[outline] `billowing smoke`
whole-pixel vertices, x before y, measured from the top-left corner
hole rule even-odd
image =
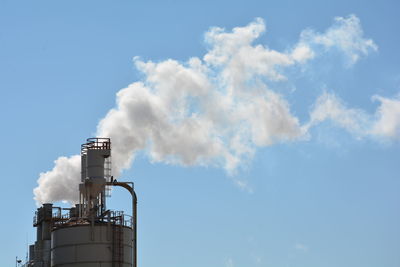
[[[34,193],[37,204],[58,201],[68,201],[72,203],[76,203],[79,198],[78,191],[78,185],[80,181],[81,162],[80,155],[76,155],[69,157],[60,157],[54,162],[55,164],[54,168],[50,171],[40,174],[38,181],[39,186],[34,189]]]
[[[258,148],[272,145],[276,143],[298,141],[308,138],[310,128],[327,119],[335,120],[338,125],[355,132],[372,133],[390,136],[399,136],[399,124],[398,117],[392,118],[389,109],[395,109],[399,112],[399,101],[376,97],[382,104],[378,111],[379,120],[370,128],[366,129],[369,119],[363,112],[346,108],[334,94],[326,93],[319,98],[310,114],[310,121],[302,126],[297,117],[291,112],[289,103],[281,93],[274,89],[274,84],[286,81],[285,69],[305,64],[320,54],[332,48],[340,49],[348,59],[349,64],[354,64],[359,58],[378,48],[372,40],[364,38],[358,18],[353,15],[346,18],[336,18],[333,26],[323,33],[306,30],[300,36],[299,42],[286,51],[280,52],[254,42],[265,30],[264,20],[258,18],[244,27],[238,27],[229,32],[219,27],[211,28],[204,37],[209,48],[203,58],[192,57],[186,62],[179,62],[171,59],[160,62],[145,61],[135,57],[134,62],[138,70],[143,73],[143,79],[117,92],[116,107],[110,110],[100,122],[97,129],[97,136],[112,138],[113,175],[117,177],[123,169],[129,168],[137,151],[145,151],[152,161],[184,165],[188,166],[193,165],[222,167],[233,177],[243,162],[249,160]],[[78,156],[57,158],[53,170],[41,174],[34,192],[37,203],[50,202],[63,200],[77,202],[76,190],[80,179],[80,164]],[[382,128],[380,124],[394,123],[398,126]],[[244,181],[235,181],[238,186],[246,186]]]
[[[375,135],[380,136],[388,137],[392,139],[399,140],[400,138],[400,96],[391,99],[380,96],[374,96],[373,99],[379,101],[380,105],[377,111],[376,116],[376,120],[370,132]]]

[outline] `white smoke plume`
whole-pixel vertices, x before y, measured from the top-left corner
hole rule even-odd
[[[144,74],[142,79],[117,92],[116,107],[110,110],[100,122],[97,129],[97,135],[101,137],[110,137],[112,142],[113,175],[117,177],[123,169],[129,168],[137,151],[146,151],[151,161],[185,165],[209,165],[223,168],[230,174],[234,174],[243,162],[250,159],[257,148],[271,145],[282,142],[289,142],[304,139],[308,133],[308,129],[323,120],[330,119],[334,120],[347,129],[357,125],[353,120],[364,119],[353,115],[359,111],[348,110],[336,99],[327,94],[322,96],[317,100],[314,111],[310,114],[310,122],[302,126],[282,94],[273,90],[271,84],[288,79],[284,73],[285,68],[306,63],[318,54],[312,49],[315,43],[321,44],[328,48],[334,45],[340,47],[352,62],[376,47],[372,40],[364,39],[358,18],[352,15],[347,18],[336,18],[334,25],[321,35],[309,30],[307,34],[302,34],[299,42],[290,51],[280,52],[254,42],[265,30],[264,20],[258,18],[246,26],[234,28],[230,33],[224,29],[216,27],[210,29],[204,37],[210,48],[203,58],[194,57],[185,62],[179,62],[171,59],[160,62],[144,61],[135,57],[134,62],[138,70]],[[37,203],[51,202],[63,200],[76,202],[77,186],[80,180],[80,164],[78,155],[67,158],[62,157],[55,161],[55,166],[53,170],[41,174],[34,192]],[[381,119],[377,125],[399,120],[391,118],[386,108],[389,104],[382,98],[378,98],[385,107],[380,108]],[[396,131],[389,127],[382,132],[387,135],[398,135],[398,126]],[[358,131],[364,131],[359,127]]]
[[[355,63],[363,56],[368,55],[370,51],[377,51],[378,47],[372,39],[365,39],[363,36],[363,32],[359,18],[354,15],[351,15],[346,18],[340,17],[335,17],[334,24],[323,33],[317,33],[311,29],[307,29],[302,32],[300,40],[297,47],[299,54],[304,54],[305,59],[313,56],[312,50],[318,50],[321,48],[325,51],[334,48],[342,52],[347,58],[347,65],[351,65]],[[303,51],[303,53],[299,52]]]
[[[310,114],[310,119],[309,123],[304,126],[307,130],[311,127],[316,125],[324,121],[329,120],[333,122],[337,126],[343,128],[352,133],[359,136],[363,136],[366,135],[371,127],[371,117],[362,110],[351,108],[346,107],[342,100],[332,93],[325,92],[318,97]]]
[[[80,180],[80,174],[81,160],[79,155],[75,155],[71,157],[60,157],[54,162],[55,164],[54,168],[50,171],[43,173],[41,173],[37,182],[39,186],[34,189],[35,199],[37,203],[44,203],[56,201],[68,201],[72,203],[76,203],[79,198],[78,187]]]
[[[396,140],[400,140],[400,96],[396,97],[392,99],[379,96],[374,96],[372,100],[379,100],[380,104],[376,114],[376,120],[371,130],[371,134],[385,137]]]
[[[318,97],[312,110],[310,113],[310,121],[302,127],[306,133],[310,128],[315,126],[324,121],[329,120],[339,127],[346,129],[349,132],[358,137],[384,138],[386,140],[400,140],[400,97],[389,98],[378,96],[373,96],[372,100],[381,102],[374,114],[369,114],[362,110],[361,109],[349,108],[344,104],[342,100],[332,93],[325,92],[319,97]]]

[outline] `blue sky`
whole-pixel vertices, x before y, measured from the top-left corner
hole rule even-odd
[[[53,196],[43,187],[38,191],[44,202],[71,197],[57,192],[66,192],[62,181],[74,181],[74,167],[69,174],[57,172],[54,161],[61,156],[70,157],[79,153],[80,144],[97,133],[110,134],[115,144],[114,167],[123,170],[120,180],[134,180],[139,198],[139,266],[225,267],[254,266],[283,267],[400,267],[399,193],[400,87],[400,71],[398,2],[392,1],[371,2],[361,1],[239,1],[117,1],[0,1],[0,117],[2,133],[3,201],[0,255],[4,266],[14,264],[15,256],[25,257],[27,243],[32,243],[36,235],[31,222],[36,205],[33,192],[40,174],[53,170],[42,178],[53,183]],[[128,195],[116,189],[109,206],[130,211]],[[67,166],[76,166],[72,158],[66,158]],[[125,160],[135,151],[133,162]],[[116,103],[118,91],[121,101]]]

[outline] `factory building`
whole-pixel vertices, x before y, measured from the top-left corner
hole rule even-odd
[[[109,138],[89,138],[81,148],[81,182],[76,190],[79,190],[79,203],[68,209],[54,206],[50,203],[43,204],[42,207],[38,208],[34,217],[33,224],[37,231],[36,242],[29,247],[29,259],[25,266],[32,267],[137,267],[137,248],[136,244],[137,222],[136,213],[137,199],[133,187],[133,183],[125,182],[117,182],[111,175],[111,142]],[[121,211],[115,211],[107,209],[106,198],[110,195],[111,186],[121,186],[128,190],[132,197],[132,215],[130,216]]]

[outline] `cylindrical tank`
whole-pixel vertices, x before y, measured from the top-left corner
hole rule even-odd
[[[50,267],[50,261],[51,245],[51,241],[49,240],[40,240],[35,242],[34,251],[34,258],[35,264],[32,266],[37,267]]]
[[[104,178],[104,168],[105,158],[110,156],[110,152],[111,153],[109,149],[90,149],[87,151],[87,155],[85,160],[86,162],[86,176],[90,178]]]
[[[52,234],[51,255],[51,267],[132,267],[132,229],[126,226],[101,224],[92,225],[79,225],[64,227],[53,230]]]

